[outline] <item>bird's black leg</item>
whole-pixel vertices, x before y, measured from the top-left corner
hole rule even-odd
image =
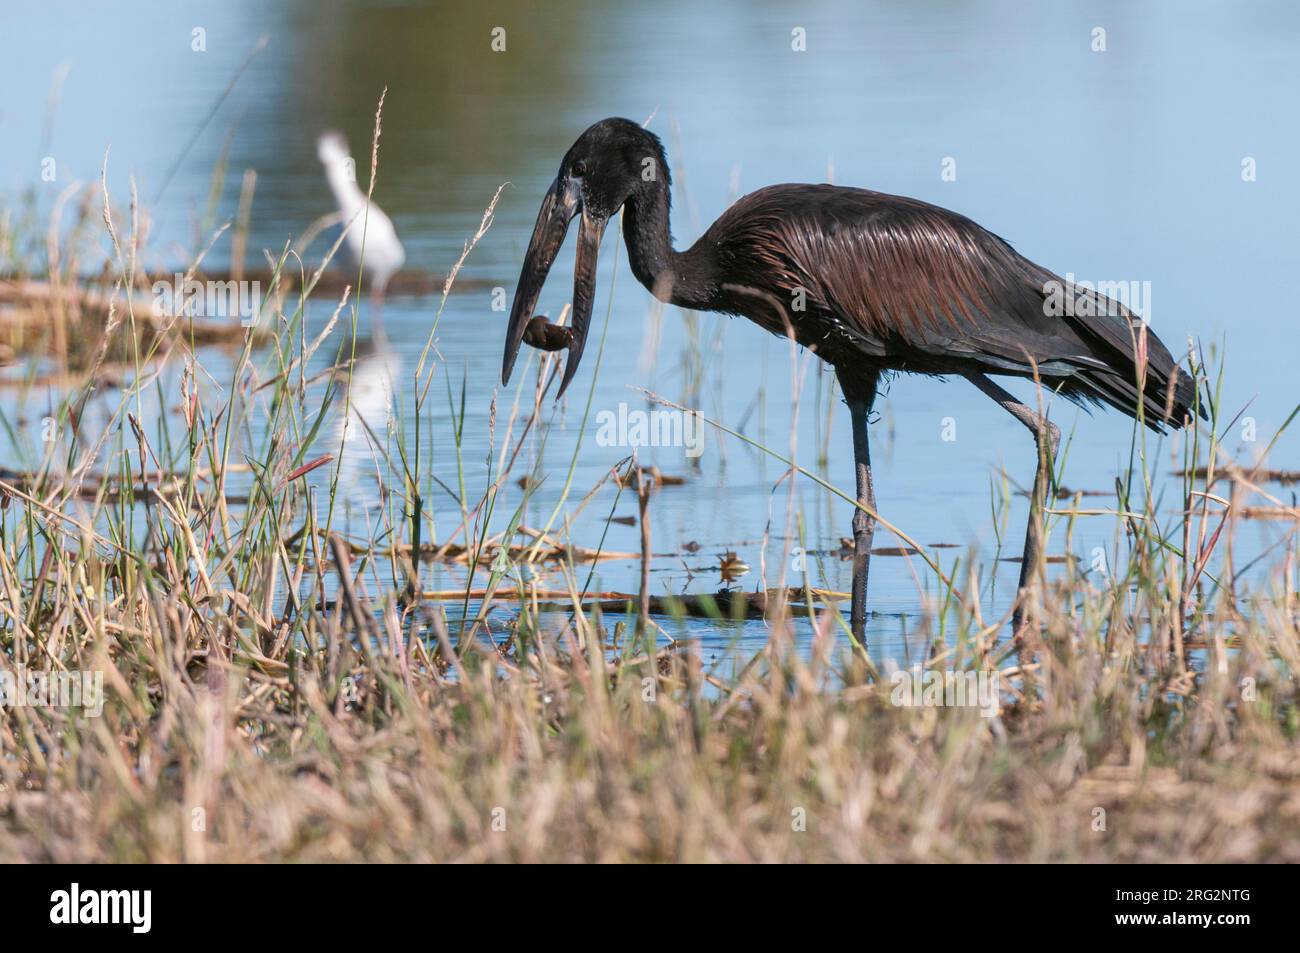
[[[1049,483],[1060,438],[1060,429],[1046,418],[1019,401],[983,374],[973,374],[968,377],[977,387],[1020,421],[1034,435],[1038,459],[1032,495],[1015,607],[1013,611],[1012,627],[1014,636],[1021,636],[1025,591],[1034,574],[1038,571],[1042,557],[1044,518]]]
[[[856,496],[859,507],[855,509],[853,521],[854,547],[851,616],[851,627],[854,639],[865,647],[864,633],[868,576],[871,546],[875,525],[875,503],[869,450],[868,421],[875,399],[879,377],[878,371],[842,370],[837,368],[837,375],[851,414],[855,463]]]

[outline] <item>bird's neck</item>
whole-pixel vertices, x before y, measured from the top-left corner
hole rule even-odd
[[[346,220],[356,214],[365,204],[365,196],[354,179],[350,167],[351,163],[341,160],[328,163],[326,167],[327,180],[337,203]]]
[[[631,268],[638,280],[659,300],[692,309],[708,309],[714,297],[713,283],[699,244],[683,254],[673,250],[670,226],[670,200],[667,186],[661,180],[654,188],[634,195],[625,205],[624,230]]]

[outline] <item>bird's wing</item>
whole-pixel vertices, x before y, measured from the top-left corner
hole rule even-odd
[[[1055,327],[1044,317],[1042,288],[1030,264],[1004,242],[964,217],[923,202],[863,190],[823,186],[775,186],[745,197],[719,220],[720,253],[759,259],[744,264],[768,277],[767,288],[793,300],[802,293],[806,310],[830,312],[862,335],[894,347],[946,354],[985,352],[1024,363],[1023,345],[1044,344],[1036,338],[1052,338]],[[1076,345],[1072,335],[1060,345]]]
[[[750,283],[748,293],[766,295],[770,306],[785,301],[791,323],[799,323],[799,295],[803,310],[835,320],[865,358],[882,358],[888,366],[939,373],[974,371],[1031,374],[1067,379],[1069,395],[1102,400],[1134,413],[1137,351],[1144,349],[1148,375],[1147,395],[1167,388],[1177,366],[1166,348],[1121,304],[1092,291],[1079,290],[1017,253],[1007,242],[962,215],[917,200],[864,190],[824,185],[784,185],[761,190],[738,201],[709,231],[724,272],[762,276]],[[1178,409],[1194,395],[1185,375],[1176,388]],[[1084,306],[1067,315],[1053,306],[1066,296]]]

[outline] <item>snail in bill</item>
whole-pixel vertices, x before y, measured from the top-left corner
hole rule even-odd
[[[572,344],[572,332],[569,327],[553,324],[544,315],[536,315],[527,323],[523,336],[524,342],[537,349],[552,352],[567,348]]]

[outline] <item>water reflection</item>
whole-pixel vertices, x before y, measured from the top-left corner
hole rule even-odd
[[[380,323],[376,322],[370,339],[360,343],[350,373],[341,371],[337,382],[341,385],[335,400],[336,422],[334,426],[332,445],[338,448],[339,457],[338,484],[348,511],[364,514],[368,524],[384,505],[377,491],[388,483],[388,475],[391,470],[390,451],[397,424],[394,396],[402,370],[402,358],[390,345]]]

